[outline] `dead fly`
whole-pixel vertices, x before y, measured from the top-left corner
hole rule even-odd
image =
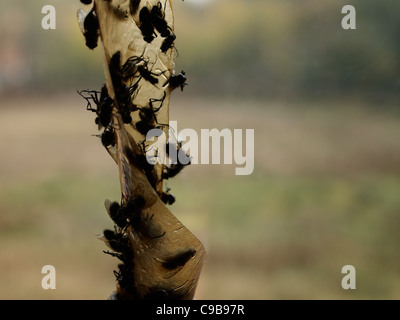
[[[138,72],[139,72],[141,77],[142,77],[149,82],[154,85],[158,83],[158,79],[154,77],[156,76],[160,76],[163,72],[162,72],[159,74],[154,73],[145,66],[140,65],[139,67],[138,65]]]
[[[125,217],[125,218],[129,223],[134,224],[141,215],[141,210],[145,207],[146,203],[145,199],[140,195],[134,197],[125,204],[120,207],[118,215]]]
[[[169,49],[172,47],[173,43],[174,42],[176,38],[175,34],[171,33],[163,42],[161,46],[161,51],[164,53]]]
[[[129,58],[127,60],[124,64],[121,69],[122,75],[124,80],[128,80],[129,78],[134,77],[138,73],[138,69],[139,65],[147,65],[148,61],[148,59],[143,58],[144,52],[144,50],[141,56],[132,56]]]
[[[132,122],[131,112],[136,111],[138,110],[137,106],[133,105],[132,103],[132,99],[138,91],[138,84],[140,80],[140,78],[138,81],[131,86],[129,86],[123,85],[117,88],[119,89],[115,91],[116,97],[118,102],[117,107],[120,114],[124,123],[127,124],[133,123]]]
[[[116,143],[115,139],[114,130],[112,126],[110,125],[105,129],[101,135],[93,135],[101,139],[101,142],[104,147],[107,148],[111,146],[111,147],[115,147]]]
[[[101,141],[104,147],[106,147],[106,148],[110,146],[114,147],[116,143],[115,138],[114,131],[112,127],[105,129],[101,136]]]
[[[171,91],[179,87],[181,88],[181,92],[187,84],[186,82],[187,78],[184,71],[180,71],[182,72],[177,75],[171,75],[171,77],[164,83],[163,87],[165,87],[169,82],[169,86],[171,89]]]
[[[108,230],[104,230],[103,235],[103,239],[106,243],[113,251],[102,251],[105,253],[117,258],[124,263],[118,264],[118,271],[113,270],[113,272],[120,287],[126,291],[130,296],[129,298],[136,298],[137,296],[136,290],[134,286],[134,275],[133,271],[134,267],[133,254],[131,246],[129,240],[124,232]]]
[[[98,42],[99,30],[99,24],[97,16],[95,14],[94,8],[92,8],[88,13],[85,18],[83,24],[84,32],[84,36],[86,40],[86,45],[87,45],[89,49],[93,49],[97,47]]]
[[[165,191],[167,192],[163,192],[160,197],[162,201],[166,204],[172,205],[176,200],[174,196],[169,193],[170,189],[169,188]]]
[[[155,37],[156,35],[154,31],[154,26],[153,28],[151,13],[148,7],[144,6],[141,10],[139,14],[139,19],[140,23],[139,28],[140,29],[143,36],[143,38],[146,42],[151,43]]]
[[[125,124],[128,124],[132,122],[131,112],[138,110],[136,106],[132,105],[132,99],[139,90],[139,83],[140,79],[136,81],[133,85],[129,86],[123,83],[123,72],[121,68],[120,62],[121,56],[120,51],[117,51],[110,60],[109,67],[110,74],[112,83],[114,88],[117,104],[117,108],[121,115],[122,119]]]
[[[121,289],[125,290],[124,291],[122,299],[137,300],[138,298],[138,294],[136,290],[134,280],[133,265],[133,261],[128,264],[119,264],[118,267],[119,272],[114,270],[114,274],[119,285]]]
[[[149,100],[149,107],[140,108],[139,115],[140,121],[136,123],[135,127],[142,135],[146,135],[151,130],[157,128],[162,128],[169,125],[165,124],[159,124],[157,118],[156,113],[160,110],[162,106],[166,96],[166,91],[161,99],[155,99],[153,98]],[[160,102],[160,104],[156,109],[154,106],[155,102]]]
[[[153,7],[151,11],[151,19],[152,23],[156,30],[160,33],[161,37],[165,38],[161,46],[161,51],[165,53],[168,49],[172,47],[172,45],[176,38],[175,34],[173,33],[171,28],[170,28],[165,20],[165,13],[163,12],[162,5],[159,1],[157,5],[153,6]]]
[[[97,124],[99,128],[103,127],[107,127],[110,123],[112,118],[113,100],[109,97],[108,92],[106,85],[104,85],[101,90],[99,103],[97,104],[97,108],[96,113],[98,117],[95,119],[95,123]]]
[[[182,142],[172,143],[174,142],[168,142],[165,147],[166,154],[167,154],[171,164],[170,166],[164,166],[162,178],[167,179],[171,178],[175,176],[182,171],[184,167],[191,164],[191,159],[182,148]],[[164,203],[172,205],[175,201],[175,198],[169,194],[170,189],[168,189],[161,195],[161,199]]]
[[[124,83],[123,82],[123,76],[121,68],[121,52],[117,50],[112,56],[109,63],[109,70],[111,78],[111,81],[116,95],[117,101],[118,99],[117,92],[125,91],[121,88],[125,87]]]
[[[106,207],[110,217],[118,227],[122,229],[126,227],[130,223],[135,220],[137,216],[141,214],[141,210],[143,209],[146,204],[145,199],[141,195],[136,196],[125,204],[121,205],[117,202],[111,202],[107,199]]]
[[[130,253],[130,246],[129,241],[125,234],[120,232],[109,230],[107,229],[103,231],[103,235],[105,239],[106,244],[115,252],[125,254]]]
[[[151,11],[151,19],[152,23],[156,30],[160,33],[161,37],[165,38],[171,35],[172,31],[172,29],[170,28],[165,20],[165,13],[163,12],[162,5],[159,1],[157,5],[153,6],[152,10]]]
[[[127,224],[127,222],[126,217],[121,214],[120,211],[121,206],[120,205],[118,202],[112,202],[112,203],[107,200],[106,205],[107,210],[110,217],[119,228],[124,228]]]
[[[107,127],[110,123],[112,118],[113,100],[109,97],[108,92],[106,85],[104,85],[101,90],[101,92],[96,91],[92,90],[87,90],[77,91],[79,95],[81,95],[87,102],[87,110],[89,110],[96,113],[97,117],[96,116],[95,122],[98,126],[99,130],[103,127]],[[91,100],[96,105],[96,109],[92,107]],[[98,95],[100,92],[100,98]]]
[[[142,78],[154,85],[158,83],[158,79],[155,77],[158,77],[167,71],[167,70],[156,73],[149,69],[148,64],[148,59],[143,58],[144,53],[140,56],[133,56],[127,59],[127,60],[121,69],[123,79],[126,80],[132,77],[137,77]],[[152,67],[153,69],[155,62]]]

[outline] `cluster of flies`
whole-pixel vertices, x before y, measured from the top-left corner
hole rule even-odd
[[[157,36],[155,29],[164,40],[160,48],[163,53],[164,53],[173,46],[176,36],[168,25],[165,19],[165,14],[161,2],[159,2],[151,8],[147,6],[143,6],[139,13],[139,28],[142,34],[143,38],[147,43],[151,43]],[[89,12],[84,22],[86,45],[91,49],[97,48],[98,38],[98,34],[99,24],[95,14],[94,6]],[[140,0],[130,0],[129,12],[132,16],[136,14],[139,8]],[[92,3],[92,0],[81,0],[82,3],[87,5]],[[110,2],[110,0],[102,0],[105,1]]]
[[[144,213],[142,210],[148,206],[143,196],[137,195],[125,204],[121,205],[117,202],[109,202],[106,204],[108,213],[115,223],[114,230],[106,229],[103,233],[106,243],[112,251],[105,251],[103,252],[117,258],[122,262],[118,264],[118,270],[114,270],[114,274],[123,292],[123,296],[117,298],[122,299],[139,299],[139,294],[135,285],[134,260],[133,250],[125,229],[130,226],[143,237],[149,240],[156,241],[165,236],[165,232],[160,225],[152,221],[154,214]],[[166,271],[174,271],[184,266],[197,252],[194,248],[188,247],[176,253],[158,259],[162,268]],[[173,294],[174,288],[166,288],[152,287],[147,295],[143,299],[180,298]]]
[[[118,50],[111,58],[108,66],[115,97],[111,98],[105,84],[100,91],[92,90],[77,91],[87,102],[86,109],[96,114],[95,123],[99,130],[104,130],[99,136],[104,148],[115,147],[116,143],[113,119],[115,113],[119,114],[124,124],[129,125],[145,136],[151,129],[161,129],[169,125],[158,122],[157,115],[163,105],[166,95],[165,90],[163,97],[158,99],[150,98],[146,107],[135,106],[132,101],[139,91],[142,79],[153,85],[158,85],[160,76],[167,71],[153,72],[148,59],[144,56],[144,52],[139,56],[132,56],[122,63],[121,54]],[[133,259],[133,252],[125,230],[130,226],[145,237],[155,240],[162,238],[166,234],[152,222],[153,215],[143,214],[143,209],[147,207],[144,196],[138,195],[123,204],[116,202],[108,203],[107,210],[114,223],[114,230],[104,230],[104,237],[107,244],[113,251],[103,251],[117,258],[122,261],[114,273],[120,287],[133,299],[137,298],[137,292],[134,286]],[[139,13],[139,28],[146,43],[151,43],[157,35],[156,30],[164,39],[159,50],[164,53],[172,47],[176,37],[165,20],[165,14],[160,1],[151,8],[144,6]],[[130,162],[137,167],[142,169],[151,185],[155,190],[158,179],[154,164],[150,163],[145,156],[147,147],[144,140],[138,143],[141,153],[137,154],[128,149],[124,151]],[[99,23],[94,6],[86,16],[83,23],[86,45],[91,49],[97,48],[99,33]],[[161,179],[168,179],[177,175],[186,165],[190,164],[190,159],[183,164],[177,159],[188,159],[178,142],[174,147],[167,143],[166,150],[168,156],[174,157],[168,153],[171,147],[177,151],[171,165],[164,167]],[[189,248],[173,256],[162,259],[162,265],[165,269],[170,270],[183,266],[195,253],[194,249]],[[186,84],[186,77],[183,71],[179,74],[170,76],[161,87],[169,86],[171,91],[177,88],[183,89]],[[158,195],[165,204],[173,204],[175,200],[174,196],[170,194],[168,190]],[[130,0],[130,12],[133,16],[138,11],[140,0]],[[152,292],[156,295],[166,295],[165,290],[153,288]],[[131,115],[137,111],[139,121],[134,122]],[[91,4],[93,0],[79,0],[85,4]]]

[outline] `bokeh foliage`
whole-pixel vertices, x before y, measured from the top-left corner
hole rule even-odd
[[[340,95],[347,95],[381,99],[398,94],[400,83],[398,71],[400,66],[400,23],[396,13],[400,11],[400,3],[394,0],[378,1],[370,0],[349,2],[332,0],[323,1],[307,0],[300,1],[288,0],[239,1],[218,0],[203,6],[195,6],[188,2],[174,1],[177,40],[176,45],[178,50],[177,67],[185,70],[197,92],[258,97],[297,98],[305,97],[324,98]],[[97,85],[102,74],[101,63],[101,53],[98,49],[91,52],[86,48],[76,20],[76,11],[80,6],[79,1],[52,1],[57,11],[57,31],[44,31],[40,26],[42,15],[39,9],[48,2],[42,0],[28,1],[15,0],[1,4],[2,28],[0,39],[5,48],[17,41],[22,56],[26,58],[27,64],[23,72],[27,72],[27,79],[19,84],[35,90],[70,88],[90,84]],[[353,4],[357,11],[357,29],[346,31],[341,28],[342,7],[347,4]],[[0,88],[4,92],[11,84],[4,81]],[[5,17],[18,15],[18,20]],[[19,31],[13,32],[16,27]]]

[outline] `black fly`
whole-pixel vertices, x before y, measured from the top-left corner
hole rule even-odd
[[[181,88],[181,91],[183,91],[184,87],[189,84],[186,83],[187,78],[185,73],[183,70],[177,75],[171,75],[171,77],[165,82],[163,86],[165,86],[169,83],[171,90],[173,90],[179,87]]]
[[[114,252],[122,253],[126,252],[129,247],[128,237],[125,237],[123,233],[110,230],[107,229],[103,231],[103,236],[107,239],[108,243],[112,250],[116,251]]]
[[[175,41],[176,37],[171,28],[170,28],[165,20],[165,15],[162,9],[162,4],[158,1],[157,5],[153,6],[151,10],[146,6],[142,8],[139,14],[140,25],[139,27],[142,33],[143,39],[150,44],[157,35],[154,30],[155,29],[160,33],[161,37],[165,38],[161,46],[161,51],[165,53],[168,49],[172,47],[173,42]]]
[[[132,104],[131,100],[133,95],[137,92],[138,88],[139,79],[136,83],[131,86],[129,86],[123,85],[116,90],[116,95],[118,99],[118,109],[121,115],[122,119],[125,124],[129,124],[133,122],[132,121],[131,112],[139,110],[136,106]]]
[[[112,118],[113,100],[109,97],[108,92],[106,85],[104,85],[101,90],[100,95],[100,99],[98,96],[99,92],[92,90],[87,90],[77,91],[79,95],[81,95],[87,102],[87,110],[89,110],[96,113],[97,117],[96,116],[95,122],[98,126],[99,130],[103,127],[107,127],[110,123]],[[90,101],[92,101],[96,106],[96,108],[93,108]],[[83,95],[83,93],[87,94],[88,96]]]
[[[172,31],[165,20],[165,15],[162,9],[162,4],[159,2],[154,6],[153,7],[151,11],[151,17],[152,23],[156,30],[160,33],[161,37],[165,38],[169,36],[171,36],[170,35]]]
[[[149,107],[145,107],[140,109],[139,113],[140,121],[136,123],[135,127],[142,135],[146,135],[150,130],[157,128],[162,128],[169,125],[165,124],[160,124],[157,119],[156,114],[161,108],[165,99],[166,95],[166,92],[164,92],[163,98],[159,99],[149,99]],[[160,104],[156,109],[154,106],[155,101],[156,102],[160,102]]]
[[[125,228],[129,223],[135,223],[140,215],[141,215],[141,211],[146,204],[145,199],[140,195],[136,196],[125,204],[121,205],[117,202],[112,202],[109,207],[108,211],[111,218],[117,226],[121,228]]]
[[[92,0],[80,0],[81,2],[82,3],[88,5],[92,3]]]
[[[115,90],[123,85],[122,82],[122,72],[120,63],[121,59],[121,53],[122,52],[118,51],[113,54],[113,55],[110,60],[109,65],[109,70],[111,78],[112,83]]]
[[[140,22],[139,29],[140,29],[143,36],[143,38],[146,42],[151,43],[155,37],[156,35],[154,31],[154,26],[153,28],[151,13],[148,7],[144,6],[141,10],[139,14],[139,18]]]
[[[83,23],[84,31],[84,36],[86,40],[86,45],[87,45],[89,49],[93,49],[97,47],[98,42],[99,30],[99,24],[97,16],[95,14],[94,8],[92,8],[87,15],[84,20],[84,25]]]
[[[136,300],[138,299],[136,289],[134,283],[133,262],[121,264],[118,265],[119,272],[114,270],[114,274],[119,285],[125,291],[124,295],[128,295],[128,299]]]
[[[165,71],[158,73],[154,73],[148,66],[148,60],[143,57],[144,51],[141,56],[133,56],[127,59],[127,60],[124,64],[121,69],[122,76],[124,80],[126,80],[132,77],[139,77],[143,78],[149,82],[154,85],[158,83],[158,79],[156,77],[162,75]],[[138,76],[135,74],[139,74]]]
[[[165,53],[166,51],[172,47],[173,43],[174,42],[176,38],[175,34],[171,33],[163,42],[161,46],[161,51]]]
[[[110,123],[112,118],[113,100],[109,97],[108,92],[106,85],[104,85],[101,90],[100,99],[99,103],[97,106],[97,112],[96,112],[98,116],[95,121],[96,125],[97,123],[99,127],[107,127]]]
[[[160,197],[162,201],[166,204],[172,205],[176,200],[174,196],[172,195],[167,191],[168,192],[163,192]]]
[[[143,64],[147,66],[148,60],[143,57],[144,53],[144,50],[141,56],[132,56],[129,58],[127,60],[124,64],[121,69],[122,75],[124,80],[126,80],[130,78],[135,76],[138,71],[138,69],[139,65],[143,65]]]
[[[120,209],[118,214],[124,217],[132,224],[134,224],[141,215],[141,211],[146,204],[145,200],[142,196],[138,195],[133,198],[133,199],[129,200],[126,204],[122,205]]]
[[[111,147],[109,146],[113,147],[117,144],[116,143],[113,126],[111,125],[105,129],[101,135],[94,135],[97,137],[101,139],[101,141],[102,145],[106,148]]]
[[[128,124],[132,122],[132,118],[130,113],[137,110],[136,106],[132,105],[132,96],[138,92],[139,88],[139,84],[140,78],[132,85],[128,86],[123,83],[124,74],[123,70],[127,69],[126,64],[121,68],[120,62],[121,56],[120,51],[118,51],[110,58],[109,68],[111,79],[114,89],[117,102],[117,108],[121,115],[122,119],[125,124]]]
[[[154,85],[158,83],[158,79],[154,77],[156,76],[159,76],[161,74],[156,74],[152,72],[152,71],[148,69],[147,65],[142,65],[138,66],[138,71],[143,78],[149,82]]]
[[[183,168],[191,164],[191,158],[186,155],[182,149],[178,149],[178,157],[177,161],[169,166],[164,166],[163,176],[162,174],[163,179],[167,179],[175,177],[178,174],[183,170]],[[182,159],[186,159],[183,162]],[[168,147],[167,149],[167,154],[168,152]],[[171,157],[170,153],[169,156]]]
[[[122,216],[124,215],[120,213],[121,205],[117,202],[112,202],[109,207],[108,210],[110,217],[118,227],[123,228],[127,225],[127,221],[125,216]]]
[[[114,133],[114,131],[112,127],[111,128],[105,129],[101,136],[101,141],[104,147],[106,147],[106,148],[110,146],[114,147],[116,143]]]
[[[153,6],[152,10],[151,11],[151,19],[152,23],[156,30],[160,33],[161,37],[165,38],[161,46],[161,51],[165,53],[172,45],[176,38],[175,34],[173,33],[171,28],[170,28],[165,20],[165,13],[163,12],[162,5],[159,1],[157,5]]]

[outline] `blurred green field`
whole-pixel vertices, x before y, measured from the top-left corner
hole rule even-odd
[[[319,102],[290,104],[280,101],[256,101],[189,99],[176,95],[171,102],[171,119],[178,121],[179,128],[253,128],[256,136],[255,171],[251,176],[235,176],[232,165],[193,165],[168,183],[178,201],[170,209],[207,247],[208,257],[201,276],[196,298],[201,299],[400,299],[400,234],[400,116],[388,106],[378,111],[356,101],[329,102],[330,107]],[[0,299],[105,299],[116,286],[112,271],[118,263],[116,259],[102,253],[105,246],[94,236],[112,225],[103,206],[104,199],[120,200],[120,193],[117,168],[97,139],[92,114],[86,111],[84,103],[78,95],[2,98],[0,112],[0,146],[2,151],[0,163],[0,238],[2,245],[0,256]],[[341,268],[349,263],[357,269],[357,289],[348,291],[341,289]],[[41,268],[48,264],[55,265],[57,273],[57,289],[46,291],[41,288]]]

